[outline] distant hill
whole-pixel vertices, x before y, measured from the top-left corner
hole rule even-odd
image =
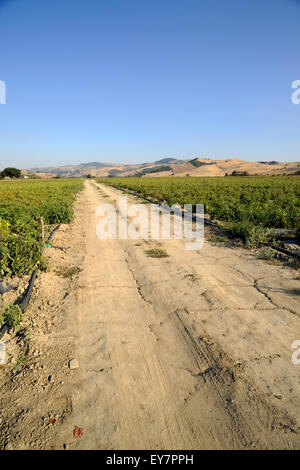
[[[104,168],[108,166],[111,167],[111,164],[107,163],[97,162],[93,162],[89,163],[83,163],[78,166],[85,168],[91,168],[89,167],[96,168]]]
[[[182,162],[182,160],[179,160],[175,158],[166,158],[153,162],[156,164],[160,164],[175,163],[173,164],[178,163]]]
[[[292,174],[300,171],[300,162],[288,162],[266,161],[250,162],[239,159],[228,158],[223,160],[214,160],[207,157],[198,157],[191,159],[164,158],[158,161],[138,164],[117,164],[98,162],[83,163],[78,165],[69,165],[57,167],[33,168],[22,171],[24,175],[31,176],[35,175],[41,178],[50,178],[58,175],[61,177],[82,177],[88,175],[102,177],[114,176],[122,177],[131,176],[151,177],[170,176],[220,176],[229,175],[233,172],[246,172],[251,175],[269,175]]]

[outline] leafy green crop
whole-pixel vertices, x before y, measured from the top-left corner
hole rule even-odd
[[[73,204],[75,197],[75,193],[81,189],[83,184],[81,180],[77,179],[63,180],[5,181],[0,181],[0,277],[30,274],[35,268],[42,268],[45,264],[43,258],[43,243],[41,235],[41,229],[40,218],[43,217],[45,224],[70,223],[73,217]]]
[[[242,223],[251,226],[260,226],[268,228],[295,228],[300,227],[300,178],[296,176],[276,177],[256,177],[246,178],[236,177],[212,177],[136,178],[106,178],[98,179],[99,182],[134,191],[144,197],[151,197],[156,200],[164,201],[170,206],[174,204],[190,204],[194,206],[201,203],[205,204],[205,212],[210,214],[211,218],[232,223]]]
[[[20,323],[23,317],[23,313],[18,305],[16,305],[8,304],[4,312],[0,314],[0,329],[4,324],[8,326],[9,329],[13,329],[14,332],[17,332],[20,328]]]

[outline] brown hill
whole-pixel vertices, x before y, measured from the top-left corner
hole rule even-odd
[[[250,175],[269,175],[292,174],[300,170],[300,162],[283,162],[269,161],[251,162],[238,159],[213,160],[208,158],[196,158],[189,160],[180,160],[167,158],[156,162],[137,164],[115,164],[96,162],[80,164],[81,165],[70,165],[58,167],[34,168],[27,170],[23,170],[23,174],[31,177],[34,175],[41,178],[46,178],[58,176],[65,177],[82,177],[88,175],[100,177],[117,176],[139,176],[143,177],[178,176],[220,176],[229,175],[233,172],[246,172]]]

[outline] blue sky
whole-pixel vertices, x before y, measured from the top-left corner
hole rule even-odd
[[[0,106],[0,167],[11,165],[20,167],[51,166],[92,161],[133,162],[151,161],[167,157],[185,158],[200,156],[215,158],[240,158],[248,160],[272,160],[293,161],[300,160],[300,106],[291,102],[291,83],[300,78],[300,0],[111,0],[0,0],[0,79],[5,81],[7,88],[7,103]]]

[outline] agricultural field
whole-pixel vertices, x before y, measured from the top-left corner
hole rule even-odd
[[[150,197],[156,200],[163,201],[169,205],[177,204],[181,205],[203,203],[205,207],[205,213],[210,215],[211,219],[225,222],[225,227],[233,235],[239,235],[246,239],[253,230],[269,233],[271,228],[279,228],[296,229],[300,227],[300,177],[292,177],[217,177],[153,178],[101,178],[99,182],[125,189],[131,190],[144,197]]]
[[[83,184],[82,180],[66,180],[28,181],[0,181],[0,277],[30,274],[35,268],[44,267],[43,254],[43,245],[40,220],[42,216],[46,227],[53,224],[72,222],[73,214],[73,204],[76,193],[82,189]]]
[[[269,200],[281,196],[276,203],[288,218],[292,213],[284,204],[285,196],[291,208],[298,207],[298,179],[269,178],[157,179],[105,178],[102,185],[87,177],[83,189],[73,206],[74,195],[83,185],[82,180],[1,181],[1,250],[2,269],[0,309],[0,344],[4,345],[5,358],[0,367],[0,449],[24,449],[189,448],[256,449],[299,448],[299,371],[292,359],[295,355],[293,347],[299,328],[299,276],[294,266],[275,260],[268,262],[243,247],[240,242],[225,243],[209,241],[199,250],[186,250],[184,239],[99,239],[97,231],[100,205],[111,203],[118,210],[122,191],[114,187],[118,185],[169,203],[202,202],[217,210],[219,200],[235,202],[238,194],[241,209],[253,208],[243,200],[247,195],[250,202],[265,191]],[[46,249],[47,270],[43,271],[43,260],[40,218],[44,216],[46,235],[60,222],[71,222],[74,210],[73,224],[63,224],[54,236],[53,245],[67,249]],[[35,266],[40,270],[28,303],[23,307],[32,278],[30,273]],[[249,223],[236,221],[219,212],[214,217],[226,223]],[[263,231],[270,230],[278,222],[260,225]],[[208,236],[217,232],[214,225],[205,228]],[[137,202],[135,195],[128,194],[129,205]],[[285,226],[295,226],[297,222],[287,218]]]

